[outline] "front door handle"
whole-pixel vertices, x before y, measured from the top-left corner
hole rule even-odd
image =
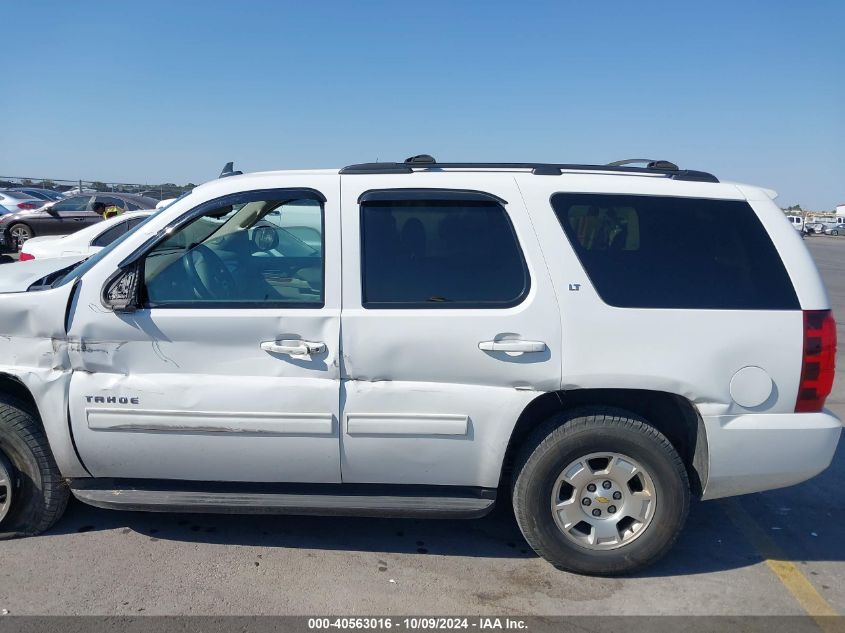
[[[531,353],[542,352],[546,350],[546,344],[541,341],[513,340],[501,340],[497,341],[483,341],[478,344],[479,349],[485,351],[496,351],[518,353],[516,352]]]
[[[318,354],[326,351],[326,345],[322,342],[314,342],[298,340],[283,340],[281,341],[267,341],[260,344],[262,350],[273,353],[285,354],[293,356],[303,356],[313,354]]]

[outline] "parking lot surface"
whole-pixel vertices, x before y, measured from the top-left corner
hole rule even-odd
[[[95,509],[72,501],[66,516],[50,532],[39,537],[0,543],[0,609],[13,614],[467,614],[549,615],[554,614],[766,614],[845,613],[845,447],[841,442],[832,467],[815,479],[795,487],[728,500],[693,504],[686,529],[676,546],[657,566],[625,579],[586,578],[557,571],[533,553],[522,538],[506,501],[489,516],[476,521],[386,520],[321,517],[264,517],[127,513]],[[829,288],[833,308],[840,320],[838,366],[844,369],[845,331],[845,240],[817,236],[806,241]],[[845,375],[841,369],[828,404],[840,417],[845,416]]]

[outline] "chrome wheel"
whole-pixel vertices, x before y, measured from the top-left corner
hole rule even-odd
[[[552,490],[551,509],[557,526],[567,538],[590,550],[610,550],[626,545],[640,536],[648,527],[653,518],[657,501],[653,479],[643,466],[634,459],[619,453],[591,453],[571,462],[558,477]]]
[[[11,467],[4,457],[0,452],[0,524],[9,512],[13,499],[13,480]]]

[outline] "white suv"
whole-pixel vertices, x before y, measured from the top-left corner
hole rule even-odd
[[[710,499],[791,485],[816,475],[830,464],[842,428],[839,420],[822,408],[834,377],[835,328],[826,293],[810,255],[766,189],[724,182],[662,161],[633,165],[443,164],[420,155],[402,163],[363,164],[336,170],[272,172],[230,176],[198,187],[80,265],[47,274],[33,262],[12,264],[20,291],[0,295],[0,532],[35,535],[58,520],[70,492],[86,503],[108,508],[212,512],[351,514],[383,516],[479,517],[511,495],[518,524],[532,548],[559,568],[603,576],[628,572],[653,562],[671,547],[683,525],[692,495]]]

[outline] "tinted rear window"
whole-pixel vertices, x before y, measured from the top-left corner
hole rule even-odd
[[[611,306],[641,308],[790,310],[800,308],[793,285],[772,242],[756,214],[746,201],[696,199],[652,196],[560,193],[552,196],[551,202],[558,219],[575,251],[601,298]]]
[[[362,285],[364,306],[372,308],[503,308],[518,304],[527,293],[529,286],[528,271],[513,228],[504,208],[496,202],[435,200],[401,201],[368,201],[362,204]]]

